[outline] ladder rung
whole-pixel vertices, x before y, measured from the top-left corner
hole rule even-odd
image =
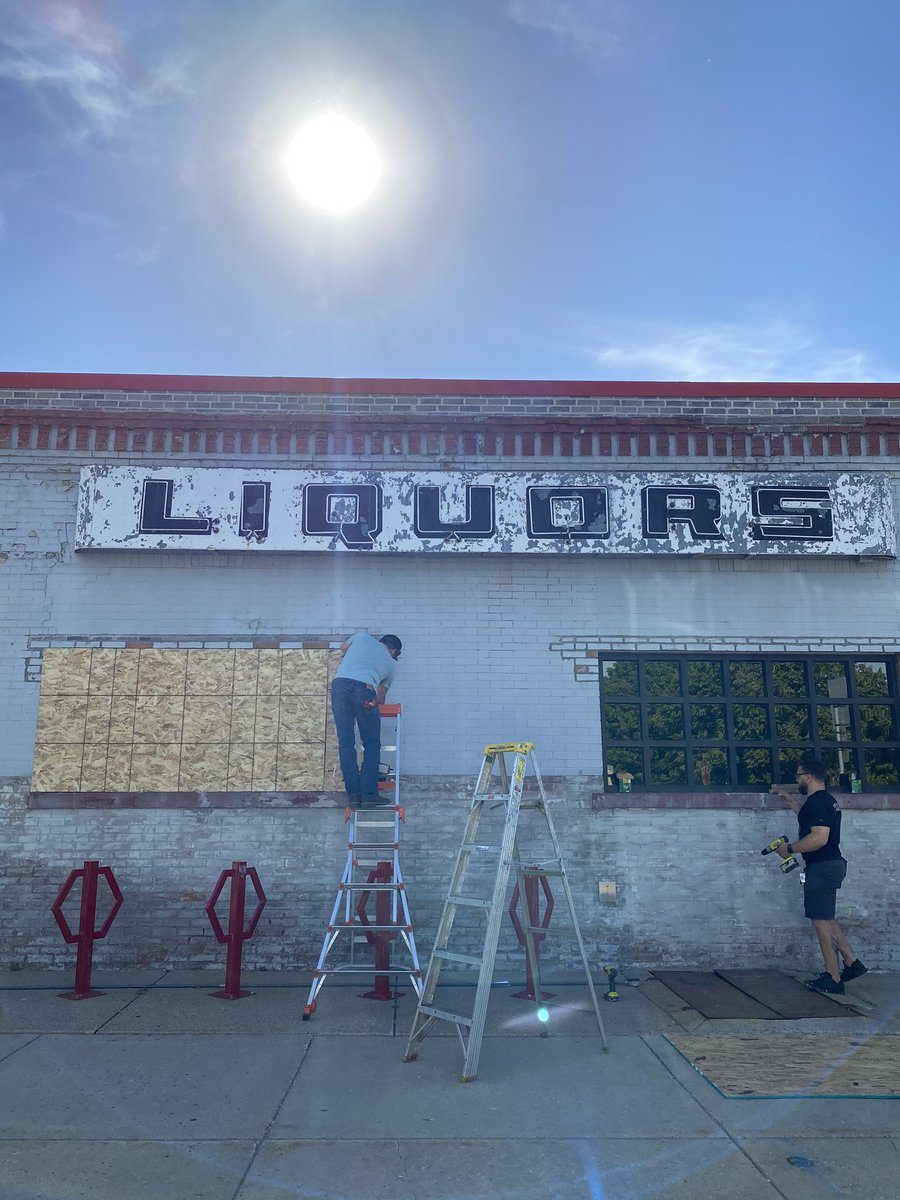
[[[481,908],[486,910],[491,907],[491,901],[478,898],[455,895],[449,895],[447,898],[447,904],[455,904],[460,906]]]
[[[373,850],[395,850],[399,849],[399,842],[348,842],[348,847],[352,849]]]
[[[542,868],[522,868],[522,874],[526,876],[531,876],[536,878],[541,876],[552,877],[561,877],[563,874],[562,870],[556,869],[552,869],[546,870]]]
[[[354,890],[379,891],[404,890],[404,884],[401,882],[387,883],[369,883],[365,882],[353,883],[340,882],[339,886],[339,890],[346,891]]]
[[[348,965],[329,968],[323,968],[315,970],[314,975],[318,977],[329,975],[346,974],[385,975],[406,975],[419,974],[416,970],[410,967],[396,966],[386,969],[377,969],[372,966],[362,966]]]
[[[470,1026],[473,1018],[468,1015],[455,1012],[450,1010],[440,1009],[430,1005],[424,1005],[420,1004],[419,1011],[435,1018],[454,1022],[458,1024]]]
[[[337,930],[352,930],[356,933],[364,933],[368,931],[384,931],[393,930],[411,932],[413,927],[402,922],[380,924],[368,922],[364,923],[360,920],[352,920],[348,922],[340,921],[326,927],[329,932]]]
[[[358,828],[394,828],[394,820],[392,819],[388,821],[377,821],[361,820],[357,818],[356,824]]]
[[[442,960],[464,964],[479,967],[482,965],[482,958],[478,956],[463,954],[446,950],[434,949],[433,956]]]
[[[475,792],[473,798],[483,802],[506,802],[509,798],[509,792],[503,792],[483,793]]]

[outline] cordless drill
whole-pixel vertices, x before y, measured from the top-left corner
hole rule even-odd
[[[760,853],[764,856],[776,851],[781,846],[789,843],[788,835],[783,835],[767,845]],[[786,874],[796,869],[800,865],[797,859],[792,854],[788,857],[780,860],[780,870]]]

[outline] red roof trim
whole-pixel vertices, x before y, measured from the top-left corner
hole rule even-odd
[[[0,389],[30,390],[264,394],[390,395],[585,397],[722,398],[749,397],[847,398],[900,399],[900,383],[830,383],[688,382],[426,379],[365,379],[103,374],[0,372]]]

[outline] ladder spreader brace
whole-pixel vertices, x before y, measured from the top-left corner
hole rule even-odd
[[[382,754],[394,754],[393,768],[378,785],[381,795],[390,795],[393,803],[380,808],[360,810],[345,808],[344,820],[348,827],[347,857],[304,1009],[303,1020],[309,1020],[316,1009],[317,997],[328,977],[338,975],[375,975],[375,990],[365,995],[378,999],[392,999],[388,977],[407,973],[417,996],[421,995],[422,981],[406,890],[402,875],[399,855],[401,823],[405,822],[405,811],[400,802],[400,747],[401,705],[380,705],[381,718],[395,721],[393,744],[381,745]],[[391,966],[388,938],[401,938],[410,959],[406,966]],[[350,944],[348,961],[332,966],[327,965],[329,955],[343,934]],[[357,962],[356,946],[362,942],[375,945],[375,961]],[[376,916],[371,922],[365,912],[368,895],[375,894]]]
[[[570,930],[577,942],[603,1050],[609,1049],[591,973],[577,919],[572,894],[532,743],[518,742],[486,746],[426,976],[413,1021],[404,1059],[405,1063],[417,1059],[419,1045],[436,1021],[448,1021],[455,1026],[465,1058],[461,1082],[476,1080],[493,972],[510,871],[514,871],[523,895],[526,876],[535,870],[522,864],[517,834],[520,810],[533,809],[544,816],[553,850],[550,871],[540,867],[541,873],[560,878],[571,921]],[[435,995],[442,969],[446,962],[478,967],[479,972],[472,1015],[456,1012],[435,1004]],[[450,951],[449,944],[456,915],[460,907],[487,913],[481,954],[466,954]],[[490,899],[466,894],[466,882],[470,867],[483,855],[499,855]],[[480,844],[476,838],[484,813],[503,806],[505,810],[500,844]],[[534,1002],[538,1011],[542,1006],[539,960],[535,949],[534,928],[524,923],[523,928],[530,971],[534,981]],[[526,768],[530,761],[537,787],[537,798],[522,803]],[[489,791],[489,786],[496,770],[504,792]],[[507,755],[513,756],[512,768],[507,767]]]

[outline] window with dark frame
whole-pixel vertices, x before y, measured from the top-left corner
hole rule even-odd
[[[893,656],[716,655],[600,653],[600,688],[604,777],[608,789],[766,791],[772,784],[793,783],[800,755],[812,751],[825,762],[832,785],[849,791],[854,779],[869,791],[900,787],[900,724],[898,710],[897,661]]]

